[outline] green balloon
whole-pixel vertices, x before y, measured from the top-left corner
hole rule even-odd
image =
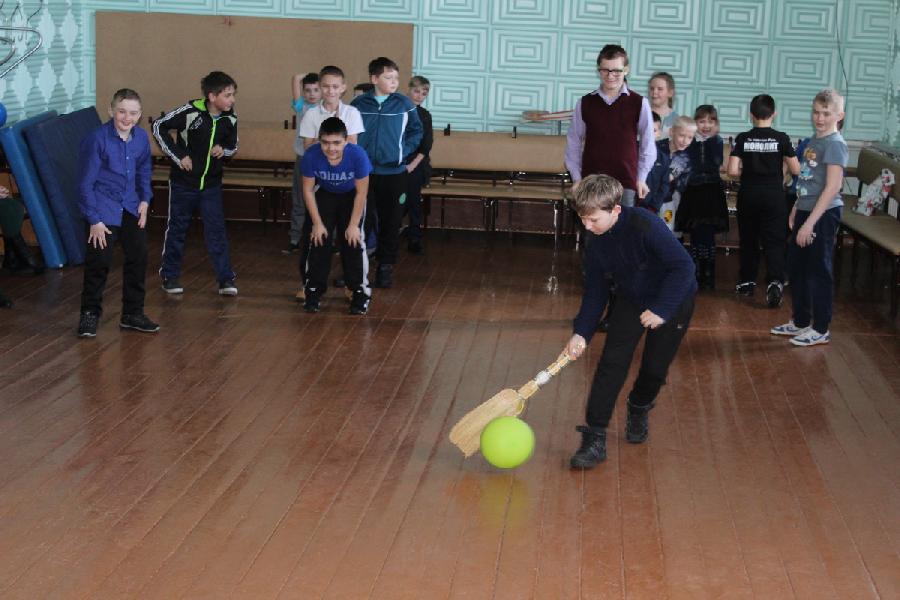
[[[492,465],[498,468],[507,469],[515,468],[526,462],[533,454],[535,443],[535,436],[533,431],[527,423],[518,418],[510,416],[504,416],[491,421],[483,430],[480,439],[480,450],[485,459]]]

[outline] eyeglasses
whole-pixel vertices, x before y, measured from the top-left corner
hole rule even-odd
[[[625,69],[614,69],[598,68],[597,70],[600,74],[605,76],[610,75],[617,77],[622,75],[625,73]]]

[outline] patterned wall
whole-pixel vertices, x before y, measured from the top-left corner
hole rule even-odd
[[[6,75],[0,83],[0,100],[6,108],[11,121],[49,109],[66,112],[85,106],[85,83],[83,21],[85,17],[80,0],[46,0],[39,13],[40,3],[34,0],[20,3],[8,0],[0,8],[0,26],[29,27],[36,29],[42,37],[42,46],[26,60]],[[0,28],[0,36],[12,42],[0,40],[0,56],[5,56],[12,46],[16,53],[0,70],[5,71],[16,60],[36,45],[37,36],[27,33],[4,31]]]
[[[433,111],[436,126],[448,123],[461,130],[509,130],[527,109],[563,110],[572,107],[579,96],[596,87],[595,58],[601,44],[612,42],[623,44],[632,55],[632,83],[642,92],[650,72],[667,69],[679,82],[675,109],[688,113],[698,103],[713,103],[719,107],[724,132],[746,129],[749,97],[764,90],[774,95],[779,104],[779,126],[795,135],[807,134],[810,98],[819,88],[835,84],[849,92],[846,134],[851,139],[886,139],[900,143],[900,0],[543,0],[51,0],[35,21],[45,37],[45,47],[7,77],[3,99],[13,117],[48,107],[64,110],[92,104],[94,48],[93,14],[95,10],[125,10],[409,22],[415,23],[415,69],[431,78],[435,86],[427,105]],[[549,131],[545,126],[525,125],[520,130]],[[24,5],[32,12],[38,2],[28,1]]]

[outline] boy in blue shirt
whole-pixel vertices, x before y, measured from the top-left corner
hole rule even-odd
[[[641,208],[620,206],[623,186],[612,177],[594,174],[584,178],[573,190],[575,208],[587,230],[584,257],[584,291],[580,310],[574,321],[574,333],[564,349],[572,358],[579,358],[595,331],[597,320],[606,306],[611,282],[616,285],[616,305],[610,316],[607,336],[588,399],[585,425],[576,428],[582,435],[582,444],[569,463],[576,469],[589,469],[606,459],[606,432],[618,395],[626,380],[634,351],[644,332],[648,330],[639,373],[627,400],[626,440],[632,443],[643,443],[648,437],[648,416],[690,322],[697,285],[693,260],[661,219]]]
[[[308,147],[301,162],[303,195],[311,225],[310,248],[307,260],[304,310],[318,313],[322,296],[327,288],[332,252],[331,232],[337,231],[344,233],[339,243],[346,287],[352,292],[349,313],[359,315],[367,313],[371,294],[367,282],[367,260],[362,239],[362,221],[367,198],[371,165],[365,152],[358,145],[347,143],[347,127],[339,117],[328,117],[321,125],[319,131],[319,143]]]
[[[374,228],[377,217],[377,243],[376,258],[378,262],[374,287],[390,288],[393,283],[393,269],[397,256],[402,208],[408,188],[407,158],[415,152],[422,140],[423,128],[414,103],[407,97],[396,92],[399,85],[399,70],[397,64],[384,56],[370,61],[368,69],[374,89],[355,98],[351,103],[361,114],[365,130],[359,136],[359,144],[366,152],[373,167],[369,191],[369,204],[366,227],[367,233]]]
[[[151,178],[152,165],[149,138],[144,130],[135,126],[141,118],[141,103],[139,95],[131,89],[120,89],[114,94],[109,111],[110,121],[96,129],[83,140],[80,147],[79,207],[89,228],[78,333],[78,337],[95,337],[102,308],[102,296],[112,259],[113,245],[118,239],[124,251],[121,328],[153,333],[160,327],[144,314],[145,284],[147,261],[146,223],[149,203],[152,199]]]

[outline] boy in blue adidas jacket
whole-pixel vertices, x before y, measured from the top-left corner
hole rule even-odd
[[[359,134],[358,143],[366,152],[373,167],[370,177],[365,225],[367,235],[377,223],[377,244],[376,259],[378,264],[374,287],[389,288],[393,283],[393,270],[399,245],[399,230],[408,182],[406,159],[417,149],[423,134],[423,129],[414,104],[405,96],[396,92],[399,85],[399,70],[397,64],[385,57],[378,57],[369,63],[368,69],[374,89],[355,98],[351,104],[361,113],[365,131]]]

